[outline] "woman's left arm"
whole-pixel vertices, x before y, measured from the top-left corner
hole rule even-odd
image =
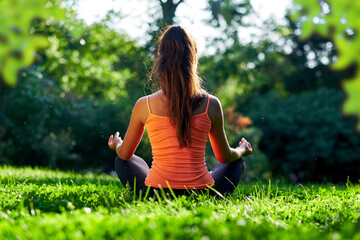
[[[148,111],[146,103],[146,97],[141,97],[136,103],[133,109],[131,119],[123,141],[119,136],[119,133],[117,132],[114,137],[110,136],[108,144],[111,150],[115,150],[120,159],[126,160],[130,159],[134,153],[142,137],[144,130],[144,125],[147,119],[148,115]]]

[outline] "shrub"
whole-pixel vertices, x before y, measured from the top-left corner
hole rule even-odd
[[[270,168],[275,175],[286,175],[292,178],[292,180],[309,180],[321,181],[325,180],[340,181],[346,181],[348,175],[356,180],[360,173],[360,135],[355,133],[354,129],[355,123],[354,119],[344,119],[340,111],[340,106],[344,96],[340,90],[323,88],[310,92],[306,92],[283,99],[278,97],[271,93],[264,96],[257,95],[249,101],[247,111],[256,126],[260,128],[263,133],[259,145],[260,149],[269,157]]]
[[[96,169],[109,170],[113,168],[115,153],[108,149],[107,142],[108,137],[116,131],[120,132],[123,138],[130,118],[133,105],[130,98],[122,97],[117,103],[102,101],[92,98],[80,98],[70,94],[63,95],[54,85],[52,80],[43,78],[38,68],[34,67],[22,73],[19,86],[13,89],[6,89],[4,109],[0,109],[0,163],[20,165],[43,166],[54,168],[79,170]],[[143,141],[140,145],[137,153],[147,159],[151,160],[151,151],[147,141]]]

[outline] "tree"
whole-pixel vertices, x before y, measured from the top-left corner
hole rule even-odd
[[[162,1],[164,0],[159,0],[162,10],[163,15],[162,22],[165,25],[172,25],[174,22],[175,13],[177,8],[184,0],[177,0],[177,2],[173,1],[175,0],[170,0]]]
[[[81,30],[72,22],[68,21],[67,17],[67,10],[61,7],[62,5],[62,0],[13,0],[11,1],[0,1],[0,13],[1,17],[0,32],[0,80],[9,86],[14,87],[17,82],[18,72],[22,69],[31,65],[34,60],[35,52],[40,48],[48,47],[49,43],[45,37],[40,35],[34,34],[31,31],[32,22],[36,19],[40,19],[47,23],[51,23],[63,21],[65,25],[69,26],[72,30],[70,31],[77,37],[81,34]],[[3,90],[6,86],[2,86]]]
[[[7,100],[0,112],[0,163],[23,165],[37,165],[58,168],[82,170],[80,169],[102,167],[113,159],[114,153],[104,147],[108,137],[115,129],[124,134],[131,115],[132,108],[136,100],[143,95],[143,83],[146,79],[147,72],[144,64],[149,58],[145,50],[139,46],[126,35],[117,32],[109,28],[105,20],[88,26],[78,21],[75,16],[73,20],[83,29],[81,38],[74,37],[68,26],[61,23],[48,23],[36,18],[31,25],[31,32],[40,35],[50,43],[50,47],[37,52],[34,65],[22,71],[19,78],[19,87],[10,89],[0,96]],[[138,150],[146,159],[151,159],[150,148],[144,140],[139,146]]]
[[[255,127],[260,131],[259,149],[265,153],[270,162],[269,167],[275,175],[288,175],[296,176],[301,180],[308,180],[321,181],[325,179],[336,181],[346,180],[346,176],[354,177],[359,173],[350,167],[356,165],[360,152],[352,147],[360,142],[359,137],[354,134],[351,128],[354,121],[348,119],[342,121],[339,107],[343,97],[339,89],[339,80],[342,76],[351,75],[352,69],[345,71],[333,73],[324,60],[324,55],[330,64],[335,53],[335,49],[328,39],[317,36],[313,36],[305,41],[300,41],[296,34],[297,30],[296,22],[288,21],[288,25],[280,26],[273,26],[274,34],[278,33],[282,35],[281,42],[291,47],[290,53],[276,43],[265,39],[255,44],[244,46],[235,43],[223,51],[203,59],[204,74],[208,79],[212,90],[221,93],[220,97],[225,99],[224,107],[228,107],[231,104],[236,104],[236,109],[252,119]],[[337,170],[340,165],[342,170]],[[347,155],[346,159],[341,155]]]
[[[249,24],[244,24],[244,17],[249,15],[249,14],[253,13],[253,10],[249,0],[243,0],[239,1],[231,0],[209,0],[208,2],[210,11],[213,18],[209,19],[209,23],[214,27],[221,29],[224,33],[223,37],[217,40],[223,41],[225,39],[232,39],[232,41],[239,41],[238,32],[240,26],[245,26]]]
[[[340,82],[342,78],[352,76],[355,70],[351,68],[340,71],[333,71],[330,66],[336,61],[336,47],[332,44],[330,39],[322,37],[316,34],[311,36],[305,40],[299,37],[299,32],[301,29],[298,23],[293,21],[288,15],[286,17],[288,24],[282,27],[288,29],[281,31],[288,33],[283,36],[286,40],[287,44],[292,46],[291,52],[284,55],[287,62],[294,66],[293,71],[283,77],[286,90],[289,94],[298,93],[305,91],[310,91],[325,87],[328,87],[338,89],[340,86]]]
[[[360,66],[360,60],[358,56],[360,49],[360,39],[358,35],[360,31],[360,26],[358,18],[358,14],[360,10],[360,2],[348,0],[329,0],[325,1],[307,0],[295,0],[295,6],[292,14],[292,18],[300,22],[302,27],[301,39],[306,39],[315,33],[323,37],[331,39],[337,47],[338,59],[332,66],[334,70],[343,70],[353,65]],[[347,80],[342,80],[342,87],[347,95],[347,97],[343,104],[343,110],[346,115],[356,115],[360,119],[360,72],[358,69],[355,74]],[[357,128],[360,132],[360,121],[358,121]]]
[[[153,19],[155,15],[155,17],[154,21],[149,23],[150,28],[148,32],[150,39],[145,46],[145,50],[146,49],[154,56],[156,52],[156,48],[157,40],[160,34],[161,29],[166,26],[175,24],[174,17],[175,19],[176,11],[177,9],[180,4],[184,2],[184,0],[155,0],[160,4],[161,10],[161,14],[153,15],[152,16]],[[155,5],[155,10],[156,8],[157,10],[159,5]],[[154,12],[158,12],[158,10],[157,11]]]
[[[65,95],[69,93],[74,94],[80,98],[85,96],[94,98],[98,100],[103,100],[116,102],[123,101],[127,97],[131,97],[131,102],[142,95],[143,83],[146,79],[147,74],[144,63],[149,62],[149,58],[144,50],[133,41],[125,34],[121,34],[112,29],[107,26],[106,21],[88,26],[84,23],[78,24],[83,28],[83,33],[80,39],[74,38],[65,27],[57,25],[45,25],[41,23],[34,26],[34,31],[47,37],[51,43],[51,47],[41,52],[37,64],[42,65],[42,69],[45,77],[56,80],[56,84],[60,86]],[[127,94],[130,90],[132,94]]]

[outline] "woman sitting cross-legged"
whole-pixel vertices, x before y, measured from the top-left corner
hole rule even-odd
[[[189,34],[180,26],[172,26],[167,28],[161,36],[157,53],[151,76],[155,76],[161,89],[151,95],[140,98],[135,104],[128,129],[123,140],[120,137],[118,132],[110,137],[108,143],[110,149],[115,150],[118,156],[115,161],[115,169],[120,180],[124,186],[128,183],[138,195],[141,191],[143,196],[149,187],[149,196],[153,195],[155,189],[171,189],[177,195],[186,194],[191,190],[203,192],[208,189],[211,195],[222,194],[231,194],[234,190],[244,174],[245,164],[242,158],[252,153],[251,145],[243,138],[237,148],[230,147],[225,134],[223,113],[220,101],[216,97],[209,94],[202,88],[202,82],[197,73],[197,51],[196,44]],[[145,161],[134,153],[142,137],[145,128],[147,130],[152,149],[153,161],[150,169]],[[219,162],[211,172],[207,170],[205,159],[205,149],[208,136],[215,156]]]

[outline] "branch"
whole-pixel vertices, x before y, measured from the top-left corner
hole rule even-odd
[[[176,8],[180,3],[184,2],[184,0],[180,0],[175,4]]]

